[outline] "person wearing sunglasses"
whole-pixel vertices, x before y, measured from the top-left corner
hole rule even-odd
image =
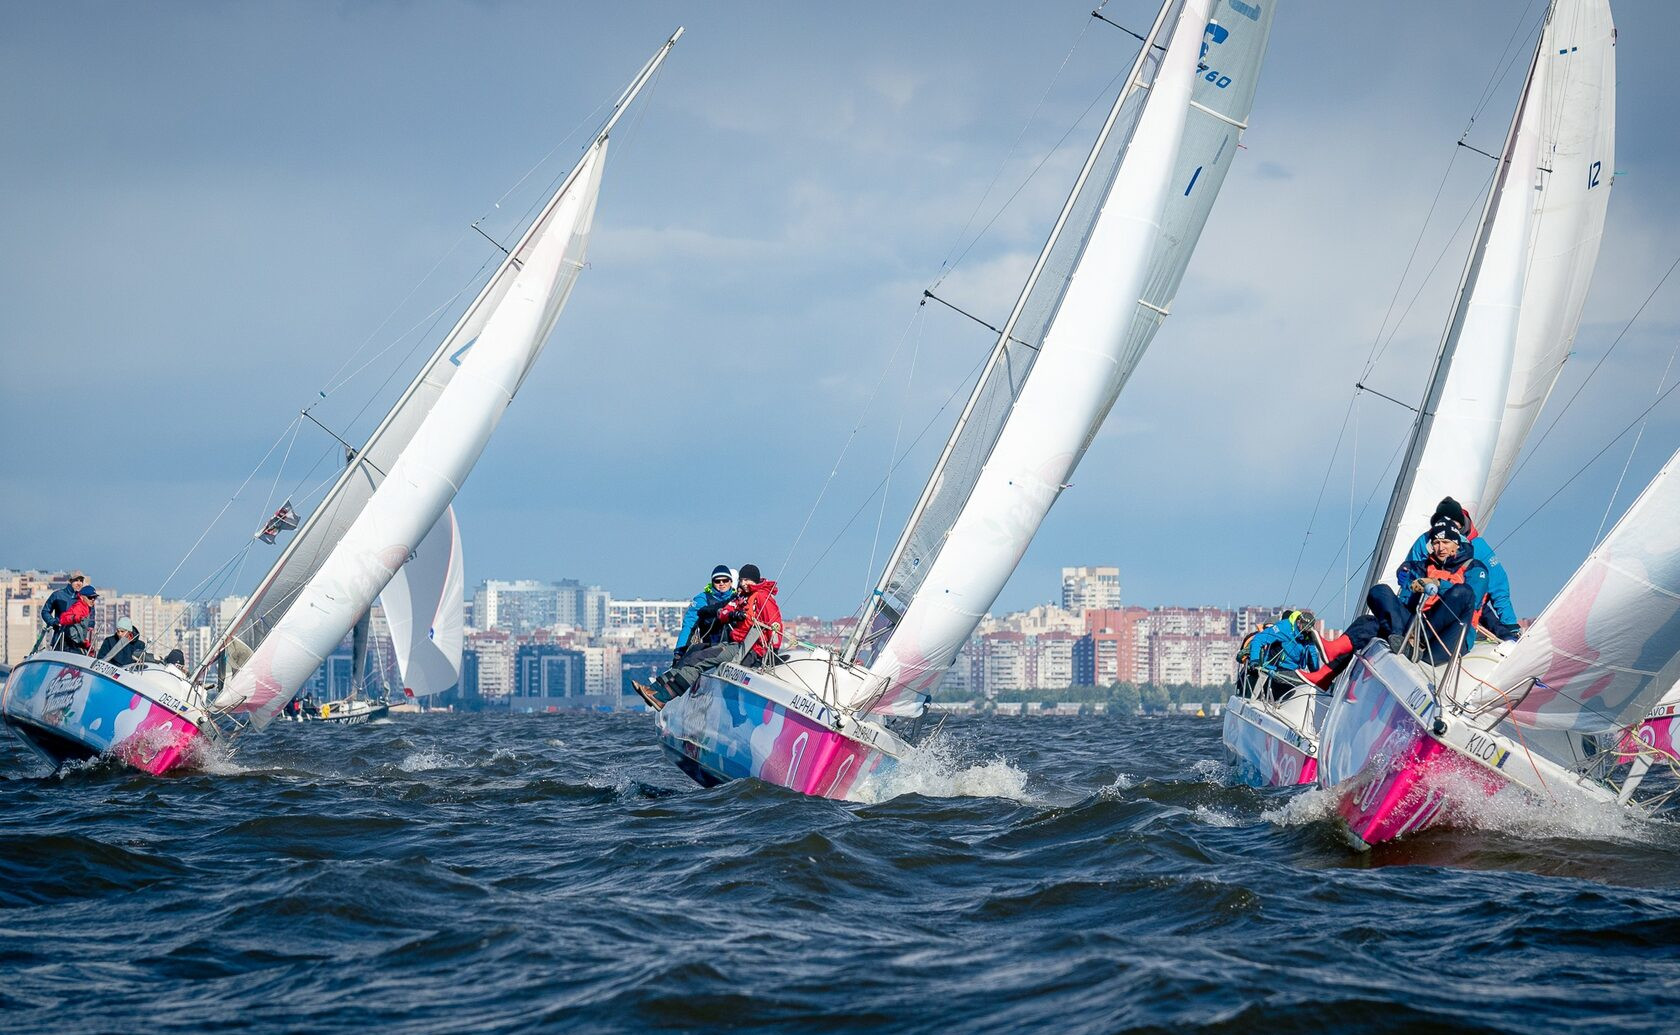
[[[702,591],[694,596],[686,609],[673,652],[673,664],[689,649],[700,646],[714,644],[720,640],[724,630],[717,626],[716,615],[720,608],[735,597],[735,572],[725,564],[718,564],[712,571],[709,581]]]

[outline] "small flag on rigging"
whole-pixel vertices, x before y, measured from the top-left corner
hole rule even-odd
[[[275,544],[277,535],[281,532],[296,529],[299,525],[299,518],[288,499],[255,535],[255,538],[269,544]]]

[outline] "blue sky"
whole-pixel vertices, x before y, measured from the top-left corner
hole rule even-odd
[[[985,330],[916,302],[956,256],[940,294],[994,322],[1005,316],[1135,43],[1088,17],[1088,3],[914,5],[415,3],[314,4],[10,4],[0,9],[0,248],[1,565],[86,567],[101,584],[147,593],[158,588],[277,438],[345,363],[368,366],[315,411],[352,440],[366,434],[431,342],[408,331],[456,294],[493,251],[468,225],[505,239],[536,194],[571,161],[595,113],[678,23],[689,31],[614,143],[587,270],[549,347],[458,500],[469,577],[576,577],[626,596],[688,593],[715,563],[753,561],[782,578],[788,611],[845,614],[875,578],[955,413],[938,411],[992,340]],[[1167,323],[999,603],[1009,609],[1054,598],[1062,565],[1118,563],[1128,603],[1282,602],[1339,612],[1350,513],[1375,496],[1352,536],[1357,571],[1385,499],[1406,412],[1367,395],[1358,405],[1299,571],[1294,564],[1349,398],[1397,287],[1406,313],[1370,383],[1405,400],[1418,396],[1465,255],[1459,217],[1477,205],[1488,164],[1454,142],[1498,148],[1542,6],[1537,0],[1371,5],[1290,1],[1279,13],[1248,136]],[[1629,463],[1630,434],[1507,540],[1506,536],[1651,400],[1680,335],[1680,274],[1655,298],[1518,476],[1489,531],[1510,567],[1519,611],[1535,614],[1586,553],[1628,461],[1612,520],[1680,442],[1680,399],[1659,406]],[[1680,253],[1668,60],[1680,10],[1664,3],[1620,3],[1618,173],[1605,243],[1575,355],[1539,427],[1544,430]],[[286,438],[166,589],[180,595],[233,554],[329,443],[307,430]],[[1104,14],[1143,26],[1154,4],[1112,0]],[[931,425],[877,497],[897,437],[901,449]],[[269,560],[259,546],[237,576],[248,587]]]

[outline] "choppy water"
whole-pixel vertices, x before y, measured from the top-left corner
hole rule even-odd
[[[0,761],[0,1031],[469,1032],[703,1030],[929,1031],[1348,1030],[1654,1031],[1670,1028],[1680,985],[1680,832],[1607,814],[1566,814],[1507,803],[1485,810],[1476,829],[1434,833],[1363,855],[1349,851],[1318,799],[1232,787],[1221,765],[1218,722],[1192,719],[1000,719],[953,722],[890,798],[870,804],[827,803],[744,782],[703,792],[661,759],[645,716],[491,717],[431,715],[347,728],[284,726],[252,738],[212,771],[156,780],[106,765],[47,778],[7,736]]]

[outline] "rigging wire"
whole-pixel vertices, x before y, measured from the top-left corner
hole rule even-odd
[[[859,431],[865,426],[866,419],[890,371],[894,367],[912,328],[925,312],[925,306],[918,306],[910,321],[906,324],[892,355],[882,368],[864,406],[846,439],[806,518],[788,551],[779,571],[786,572],[789,568],[803,537],[823,500]]]
[[[943,413],[971,382],[976,379],[990,354],[988,349],[971,368],[967,375],[954,388],[889,470],[889,474],[908,458],[925,435]],[[791,597],[809,578],[857,518],[868,506],[875,494],[884,488],[884,478],[861,502],[824,550],[787,593]]]
[[[228,499],[159,587],[155,595],[162,597],[163,592],[203,541],[262,468],[272,454],[287,437],[288,433],[293,433],[302,417],[295,416],[249,473],[239,487]]]
[[[904,403],[901,407],[896,425],[892,447],[889,453],[889,466],[884,479],[881,501],[865,575],[866,580],[874,579],[875,561],[880,539],[880,533],[890,494],[890,481],[892,473],[891,459],[898,455],[905,415],[910,407],[921,342],[921,323],[917,322],[918,332],[911,352],[908,375],[906,379]],[[867,580],[862,594],[866,599],[874,586]]]
[[[1072,58],[1083,42],[1091,24],[1088,20],[1081,23],[1080,31],[1027,119],[1023,124],[985,189],[964,223],[940,267],[941,271],[933,286],[937,287],[956,266],[961,263],[971,249],[987,232],[1025,186],[1025,182],[1009,197],[967,246],[953,260],[952,253],[966,236],[975,218],[984,206],[1020,145],[1026,133],[1036,120],[1044,104]],[[1052,149],[1028,175],[1026,182],[1030,182],[1055,149]],[[1064,133],[1062,141],[1058,141],[1057,148],[1068,138]]]
[[[1604,529],[1615,503],[1648,424],[1648,418],[1641,420],[1639,428],[1606,506],[1604,514],[1592,540],[1592,548],[1596,548],[1602,540]],[[1658,383],[1657,390],[1659,398],[1667,382],[1677,354],[1680,354],[1680,338],[1677,338],[1675,348],[1671,353],[1663,374]]]
[[[1680,257],[1677,257],[1604,353],[1597,361],[1563,407],[1554,417],[1545,430],[1514,469],[1508,479],[1513,480],[1525,467],[1580,396],[1582,392],[1621,342],[1631,328],[1680,264]]]
[[[1584,463],[1548,497],[1508,532],[1503,535],[1499,543],[1501,547],[1515,536],[1517,532],[1542,511],[1613,446],[1618,441],[1641,422],[1680,386],[1680,382],[1676,382],[1660,393],[1654,401],[1638,414],[1635,418],[1613,437],[1596,453]]]

